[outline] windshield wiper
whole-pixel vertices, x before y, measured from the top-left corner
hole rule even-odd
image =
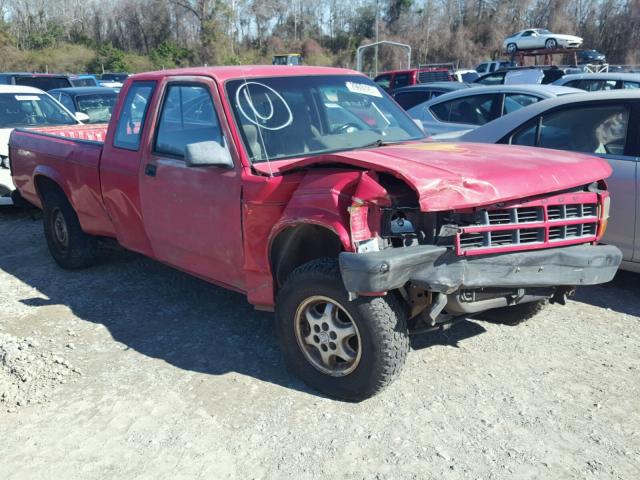
[[[356,148],[360,149],[376,147],[380,147],[393,145],[405,142],[411,140],[387,141],[383,140],[382,138],[379,138],[374,141],[365,145],[357,147]]]

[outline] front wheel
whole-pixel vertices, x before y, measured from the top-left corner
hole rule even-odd
[[[517,45],[514,43],[509,43],[507,46],[507,53],[512,54],[516,53],[517,51]]]
[[[554,39],[547,39],[545,43],[545,48],[548,49],[553,49],[557,48],[557,41]]]
[[[409,349],[409,341],[405,310],[395,296],[375,297],[361,297],[350,301],[344,288],[337,261],[330,258],[322,258],[300,266],[290,275],[278,296],[276,308],[277,332],[287,367],[310,386],[332,397],[349,401],[360,401],[375,395],[395,379],[401,370]]]

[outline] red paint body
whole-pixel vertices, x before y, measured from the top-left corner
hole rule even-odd
[[[377,182],[377,173],[388,173],[400,179],[416,192],[422,212],[466,209],[546,195],[606,178],[612,171],[606,162],[597,158],[570,153],[493,145],[468,145],[412,143],[250,165],[222,87],[227,80],[270,76],[358,74],[354,72],[331,68],[266,66],[262,67],[230,67],[169,70],[136,75],[127,80],[108,129],[103,126],[78,126],[46,130],[47,136],[35,131],[15,131],[9,140],[14,182],[25,199],[42,207],[35,178],[45,176],[59,185],[77,212],[83,229],[90,234],[115,238],[122,245],[207,280],[244,293],[253,305],[270,309],[274,303],[274,285],[270,255],[271,244],[281,231],[302,224],[317,224],[336,233],[345,251],[355,251],[355,241],[377,233],[380,216],[366,214],[360,206],[385,207],[389,201],[386,190]],[[209,86],[235,168],[186,167],[185,163],[158,157],[150,150],[166,82],[177,79],[193,80]],[[139,151],[122,150],[113,146],[115,126],[131,83],[138,80],[158,82],[150,102]],[[146,164],[157,166],[156,178],[143,175]],[[323,163],[332,165],[319,169],[312,166]]]

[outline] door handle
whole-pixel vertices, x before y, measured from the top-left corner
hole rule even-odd
[[[145,167],[145,175],[153,177],[157,176],[156,175],[157,166],[153,164],[147,164]]]

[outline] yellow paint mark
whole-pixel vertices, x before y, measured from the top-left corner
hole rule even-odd
[[[452,143],[414,143],[399,145],[396,146],[396,148],[401,148],[413,150],[425,151],[444,152],[464,153],[469,151],[465,148],[458,144]]]

